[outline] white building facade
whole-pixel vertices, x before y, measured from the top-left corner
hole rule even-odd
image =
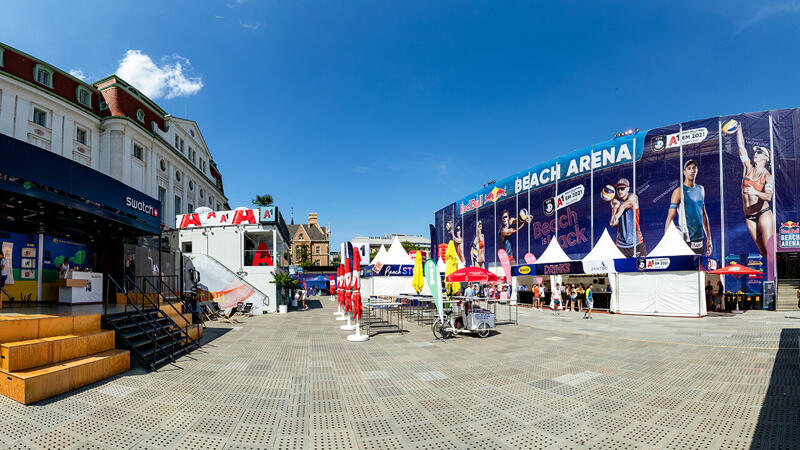
[[[86,83],[40,60],[0,43],[0,133],[36,146],[82,164],[111,177],[161,202],[161,223],[170,228],[175,224],[169,219],[203,205],[218,210],[229,209],[223,189],[221,176],[214,163],[208,147],[196,122],[169,115],[155,103],[119,77],[111,76],[92,84]]]

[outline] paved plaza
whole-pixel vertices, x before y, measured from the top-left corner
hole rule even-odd
[[[500,325],[488,339],[460,335],[445,343],[433,341],[430,328],[406,320],[404,334],[382,332],[365,343],[349,343],[332,315],[336,305],[326,299],[312,302],[312,310],[241,319],[241,325],[212,324],[207,330],[204,348],[153,374],[139,370],[27,407],[0,396],[0,445],[12,448],[159,448],[408,449],[581,448],[623,449],[646,448],[800,448],[800,378],[798,374],[798,344],[800,313],[760,312],[693,319],[639,317],[598,314],[590,322],[577,313],[563,313],[558,319],[545,312],[521,309],[518,325]]]

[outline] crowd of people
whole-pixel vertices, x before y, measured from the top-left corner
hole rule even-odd
[[[535,284],[532,289],[533,297],[533,308],[542,311],[546,305],[552,310],[552,314],[556,317],[560,315],[561,311],[584,312],[584,319],[592,319],[593,300],[593,284],[589,284],[586,288],[582,283],[577,284],[568,284],[556,284],[549,294],[549,304],[548,306],[546,287],[542,284]]]

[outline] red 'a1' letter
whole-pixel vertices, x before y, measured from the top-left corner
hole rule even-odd
[[[236,210],[232,222],[233,225],[237,225],[243,222],[250,224],[256,224],[257,222],[254,214],[252,209],[247,209],[245,210]]]
[[[183,215],[179,228],[187,228],[193,226],[202,226],[200,219],[198,214],[192,213],[194,214],[187,214]]]
[[[270,256],[266,243],[263,242],[258,245],[252,264],[254,266],[258,266],[262,264],[268,266],[272,266],[274,265],[273,261]]]

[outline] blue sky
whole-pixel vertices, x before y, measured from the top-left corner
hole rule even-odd
[[[289,221],[290,208],[301,222],[311,210],[333,229],[333,245],[359,234],[408,233],[426,234],[435,210],[474,191],[491,179],[499,179],[563,153],[611,138],[614,133],[633,127],[643,129],[722,114],[800,106],[800,42],[795,35],[800,23],[800,1],[617,2],[605,1],[331,1],[17,2],[2,0],[3,22],[0,40],[65,70],[79,71],[91,82],[123,68],[148,89],[167,112],[197,120],[223,176],[231,207],[247,205],[255,194],[271,193]]]

